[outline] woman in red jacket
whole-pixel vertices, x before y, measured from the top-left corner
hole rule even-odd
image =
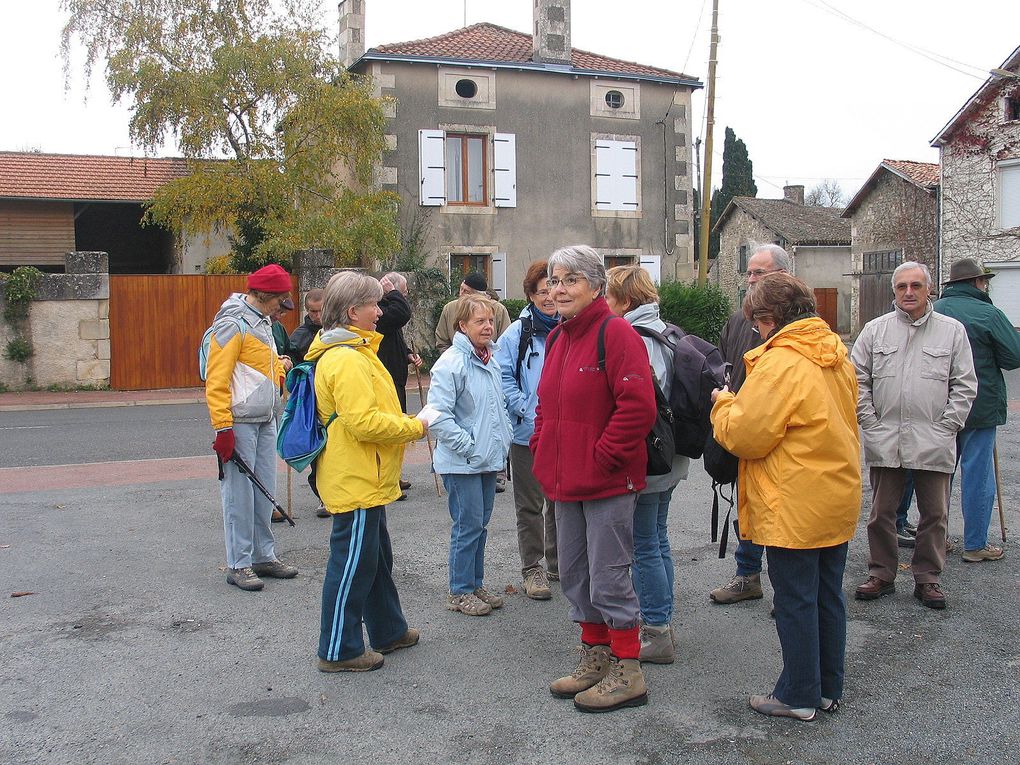
[[[639,605],[629,573],[633,552],[633,517],[637,493],[645,487],[646,460],[645,439],[657,415],[646,346],[629,323],[614,316],[605,302],[606,273],[599,255],[590,247],[581,245],[559,249],[550,257],[548,286],[564,323],[548,335],[534,433],[530,443],[534,456],[534,474],[547,497],[555,502],[559,565],[563,591],[571,606],[571,618],[581,625],[581,660],[575,672],[550,684],[552,695],[572,699],[582,711],[605,711],[647,703],[646,687],[640,667]]]

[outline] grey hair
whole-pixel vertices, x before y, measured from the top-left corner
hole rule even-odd
[[[927,265],[914,261],[908,261],[897,266],[892,275],[891,280],[891,284],[894,291],[898,274],[904,271],[914,269],[920,269],[924,274],[927,288],[932,286],[932,279],[930,271]]]
[[[752,255],[762,252],[768,253],[772,259],[773,265],[777,270],[789,272],[791,264],[790,257],[786,250],[778,245],[771,243],[755,244]]]
[[[350,324],[349,309],[366,304],[377,303],[384,293],[379,281],[363,273],[352,271],[343,271],[334,275],[329,281],[324,291],[321,321],[323,329],[327,330]]]
[[[591,247],[587,245],[573,245],[556,250],[550,257],[548,261],[548,272],[550,277],[557,266],[563,268],[569,273],[575,273],[584,277],[592,288],[604,294],[606,282],[606,271],[601,256]]]
[[[401,292],[406,292],[407,288],[407,278],[400,273],[396,272],[390,272],[381,277],[389,280],[395,289]]]

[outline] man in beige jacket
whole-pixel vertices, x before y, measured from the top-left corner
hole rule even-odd
[[[436,348],[440,353],[448,349],[452,344],[453,337],[457,330],[455,318],[458,299],[468,294],[484,293],[494,300],[495,307],[493,343],[497,340],[509,326],[511,322],[507,308],[495,298],[495,294],[489,291],[485,277],[477,272],[472,272],[466,275],[460,286],[458,298],[447,303],[443,309],[435,331]]]
[[[873,493],[872,511],[868,524],[869,578],[855,589],[856,599],[872,600],[894,592],[897,563],[896,513],[908,470],[912,469],[920,518],[911,566],[915,581],[914,596],[929,608],[945,608],[946,601],[939,582],[944,563],[950,478],[955,468],[957,433],[963,428],[977,391],[977,380],[969,340],[961,322],[933,311],[929,298],[932,282],[928,267],[915,262],[905,262],[894,271],[892,281],[895,297],[893,311],[866,323],[850,354],[857,373],[859,392],[857,415]]]

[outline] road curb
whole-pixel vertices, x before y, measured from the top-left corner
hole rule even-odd
[[[147,400],[130,401],[118,400],[91,402],[63,402],[59,403],[0,405],[0,412],[52,410],[106,408],[136,406],[150,406],[205,403],[205,397]]]

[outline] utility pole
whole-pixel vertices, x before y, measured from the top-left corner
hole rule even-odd
[[[699,251],[698,278],[698,285],[702,287],[707,286],[709,239],[710,231],[712,166],[714,111],[718,34],[718,0],[713,0],[713,6],[708,74],[704,168],[702,187]]]

